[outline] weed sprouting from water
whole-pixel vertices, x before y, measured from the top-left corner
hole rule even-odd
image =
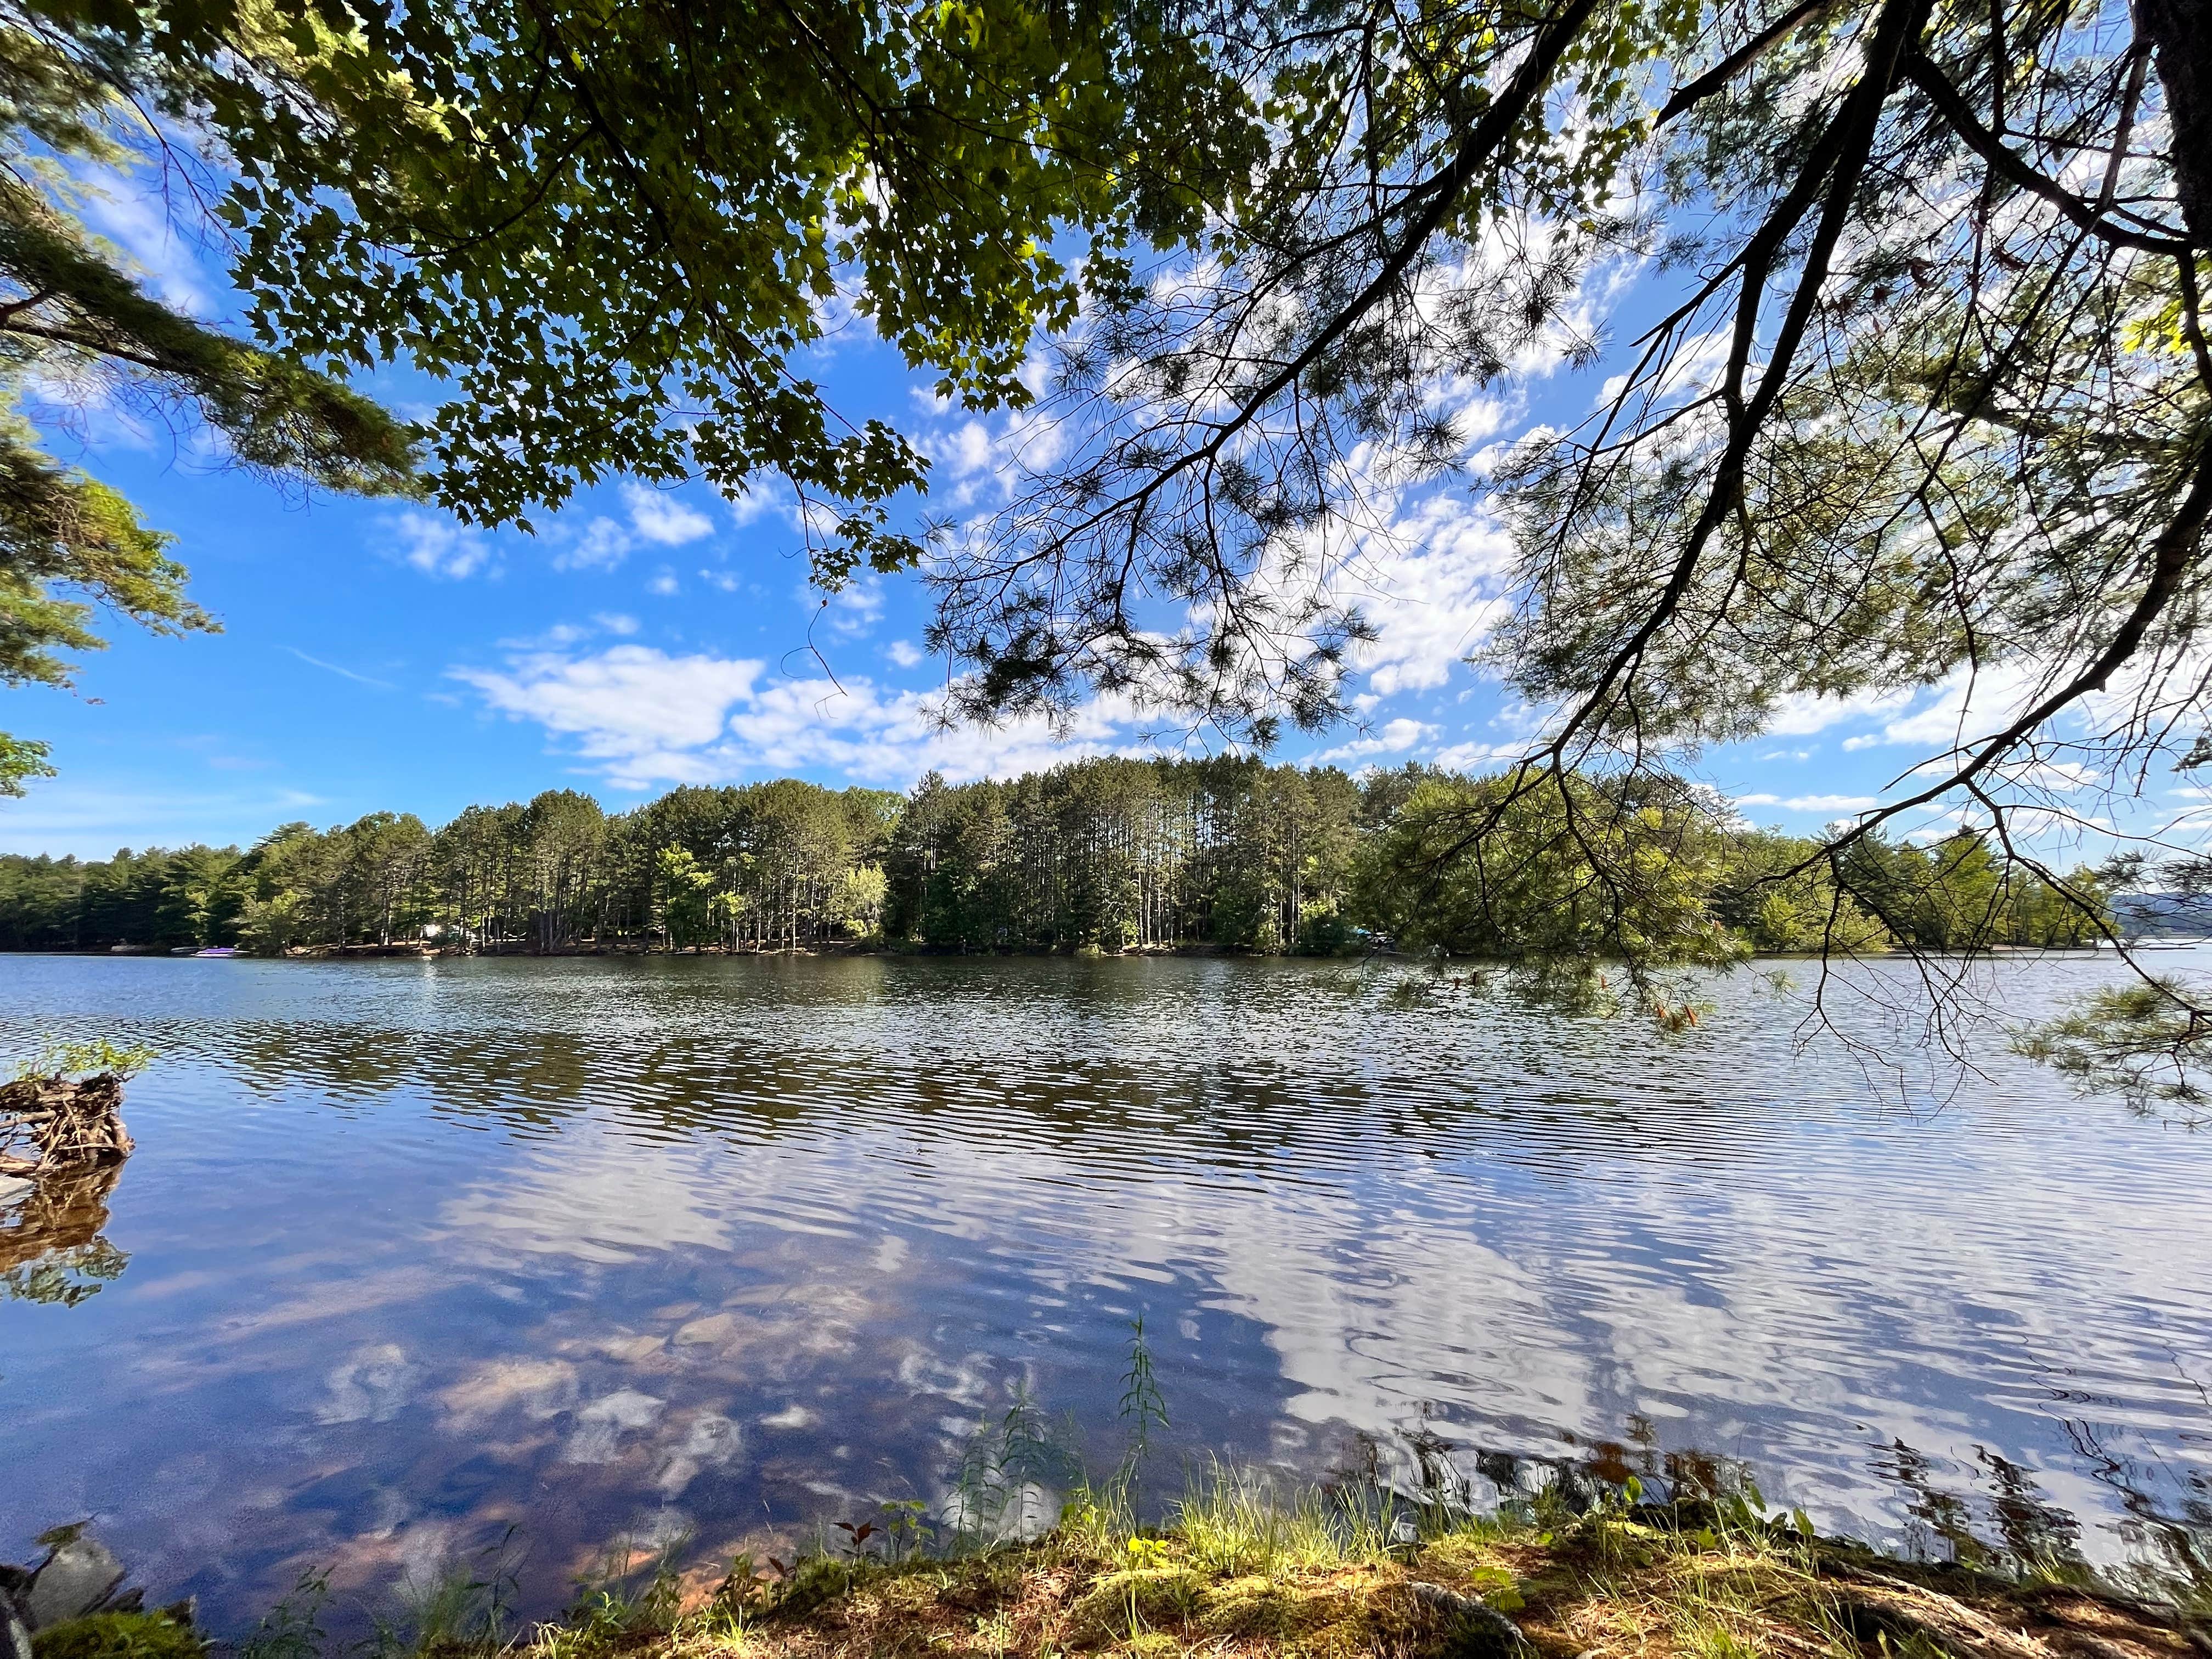
[[[678,1564],[690,1539],[681,1534],[648,1550],[625,1538],[611,1546],[602,1558],[597,1571],[577,1581],[575,1596],[562,1622],[538,1632],[537,1659],[576,1659],[645,1634],[665,1633],[675,1627],[682,1613],[683,1587]]]
[[[126,1081],[145,1069],[157,1057],[155,1049],[145,1045],[118,1045],[103,1036],[82,1042],[71,1042],[56,1038],[46,1041],[34,1055],[15,1066],[6,1080],[61,1078],[80,1079],[106,1073]]]
[[[519,1530],[511,1525],[499,1540],[462,1561],[451,1563],[425,1583],[409,1576],[401,1579],[398,1592],[405,1616],[403,1625],[380,1623],[376,1645],[382,1652],[428,1654],[483,1644],[499,1645],[506,1640],[517,1581],[512,1551]]]
[[[1386,996],[1390,1006],[1401,1009],[1414,1009],[1428,1006],[1436,993],[1436,982],[1429,978],[1408,975],[1401,976],[1392,984]]]
[[[1126,1429],[1128,1444],[1113,1484],[1127,1495],[1132,1509],[1142,1507],[1139,1484],[1142,1466],[1151,1451],[1153,1429],[1169,1429],[1171,1423],[1146,1341],[1142,1312],[1133,1320],[1128,1367],[1122,1378],[1124,1387],[1117,1414]]]
[[[1011,1404],[1000,1419],[981,1419],[965,1448],[945,1511],[955,1553],[982,1544],[1039,1537],[1059,1522],[1062,1493],[1084,1483],[1083,1462],[1074,1446],[1073,1425],[1051,1422],[1030,1395],[1025,1378],[1016,1382]]]
[[[330,1595],[327,1568],[303,1571],[290,1591],[275,1604],[252,1632],[235,1645],[239,1659],[319,1659],[327,1639],[320,1619]]]

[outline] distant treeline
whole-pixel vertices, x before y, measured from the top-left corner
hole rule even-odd
[[[933,774],[908,794],[783,781],[734,787],[684,787],[613,816],[583,793],[551,790],[525,804],[471,808],[434,832],[412,815],[380,812],[325,831],[289,823],[246,850],[203,847],[118,853],[108,860],[0,856],[0,950],[237,945],[258,952],[428,941],[487,951],[711,948],[757,952],[860,940],[974,951],[1190,948],[1334,954],[1386,938],[1404,947],[1528,961],[1625,956],[1711,962],[1753,951],[2069,945],[2093,939],[2104,895],[2087,872],[2068,878],[2064,894],[1965,831],[1928,847],[1867,838],[1837,861],[1808,841],[1735,823],[1717,800],[1674,780],[1582,781],[1547,792],[1417,767],[1358,775],[1231,757],[1201,760],[1086,760],[1009,781],[948,786]]]

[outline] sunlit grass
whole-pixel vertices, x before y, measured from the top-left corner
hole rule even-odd
[[[1188,1559],[1200,1570],[1215,1574],[1237,1575],[1317,1570],[1346,1562],[1350,1539],[1331,1522],[1320,1493],[1310,1487],[1285,1496],[1266,1474],[1211,1461],[1194,1476],[1189,1490],[1176,1507],[1171,1531]]]
[[[1511,1498],[1498,1513],[1474,1514],[1465,1481],[1423,1462],[1413,1492],[1376,1474],[1320,1488],[1212,1459],[1189,1468],[1182,1492],[1148,1525],[1137,1500],[1137,1459],[1097,1487],[1078,1484],[1056,1526],[1041,1538],[991,1543],[958,1528],[931,1534],[915,1501],[881,1505],[884,1523],[826,1530],[791,1564],[739,1555],[712,1590],[678,1576],[676,1546],[654,1553],[617,1546],[559,1621],[525,1630],[513,1626],[504,1545],[409,1589],[404,1615],[380,1631],[367,1659],[1066,1659],[1089,1655],[1149,1659],[1534,1659],[1538,1654],[1637,1659],[1945,1659],[1984,1649],[1992,1629],[2082,1618],[2083,1652],[2130,1617],[2108,1584],[2084,1597],[2078,1564],[2065,1583],[2024,1566],[2010,1577],[1929,1568],[1814,1536],[1803,1516],[1767,1515],[1754,1489],[1673,1506],[1645,1503],[1634,1480],[1578,1510],[1574,1489]],[[360,1659],[325,1645],[311,1605],[282,1609],[240,1648],[241,1659]],[[2176,1618],[2192,1617],[2186,1599],[2126,1626],[2131,1659],[2148,1651],[2195,1659]],[[1048,1453],[1039,1425],[1018,1407],[990,1432],[1035,1460]],[[161,1653],[41,1650],[36,1659],[179,1659]]]
[[[1614,1498],[1577,1516],[1551,1502],[1480,1517],[1370,1482],[1329,1489],[1288,1486],[1271,1474],[1210,1462],[1197,1468],[1161,1525],[1140,1525],[1123,1487],[1080,1491],[1049,1536],[949,1556],[818,1547],[770,1579],[742,1556],[714,1593],[683,1599],[672,1555],[617,1550],[561,1621],[523,1632],[506,1628],[501,1577],[480,1560],[416,1590],[407,1638],[386,1632],[379,1659],[1067,1659],[1081,1654],[1128,1659],[1532,1659],[1539,1652],[1645,1659],[1946,1659],[2018,1613],[2004,1598],[2043,1596],[2034,1617],[2062,1616],[2069,1586],[1932,1571],[1813,1537],[1790,1519],[1759,1516],[1737,1500],[1672,1510]],[[307,1659],[309,1644],[273,1643],[264,1659]],[[2156,1638],[2179,1659],[2190,1656],[2181,1634],[2162,1626]],[[2117,1603],[2094,1603],[2108,1621]]]

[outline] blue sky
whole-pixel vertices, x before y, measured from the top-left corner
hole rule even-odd
[[[667,492],[616,482],[586,492],[536,536],[471,531],[432,509],[321,495],[300,500],[95,410],[57,449],[126,491],[176,542],[198,601],[222,621],[221,635],[161,641],[116,625],[111,649],[86,659],[77,693],[17,690],[0,699],[0,728],[50,742],[61,775],[0,805],[0,850],[105,855],[122,845],[245,842],[289,818],[334,824],[380,808],[414,811],[434,826],[470,804],[523,799],[547,787],[586,787],[617,811],[678,782],[742,781],[783,775],[902,788],[931,765],[956,779],[1017,772],[1085,753],[1146,752],[1146,722],[1122,708],[1090,707],[1064,741],[1033,724],[996,732],[933,730],[927,700],[945,671],[919,651],[928,599],[917,577],[869,581],[827,605],[808,590],[797,527],[765,497],[731,503],[701,485]],[[1283,744],[1278,758],[1392,766],[1411,758],[1480,769],[1528,734],[1532,717],[1463,660],[1494,614],[1507,540],[1478,500],[1463,486],[1399,503],[1397,548],[1363,574],[1363,599],[1382,636],[1359,665],[1357,726]],[[1708,756],[1703,770],[1756,821],[1807,830],[1871,803],[1898,772],[1955,733],[1959,696],[1939,689],[1907,697],[1786,709],[1770,740]],[[937,408],[890,351],[848,332],[817,367],[845,413],[889,415],[938,459],[933,508],[983,510],[1003,495],[1001,468],[1037,434],[1018,419],[974,420]],[[238,301],[137,202],[118,196],[96,216],[168,297],[211,318],[234,316]],[[1490,441],[1587,410],[1607,369],[1576,373],[1540,365],[1522,386],[1484,406]],[[397,379],[368,388],[410,408],[427,391]]]

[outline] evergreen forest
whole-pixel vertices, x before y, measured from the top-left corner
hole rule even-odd
[[[1553,965],[1614,959],[1725,962],[1751,951],[2078,946],[2096,938],[2106,897],[2094,873],[2077,871],[2061,888],[1969,831],[1926,844],[1867,837],[1836,861],[1819,857],[1819,842],[1748,825],[1682,786],[1655,796],[1647,780],[1590,784],[1577,812],[1547,814],[1550,797],[1511,797],[1510,783],[1415,766],[1358,774],[1230,756],[1200,759],[1087,759],[1013,779],[950,785],[931,774],[908,794],[784,779],[732,787],[684,787],[620,814],[573,789],[465,811],[434,830],[412,814],[380,811],[325,830],[288,823],[250,847],[122,849],[107,860],[0,856],[0,950],[240,947],[261,954],[426,945],[492,953],[702,949],[755,952],[876,945],[961,951],[1104,951],[1191,949],[1329,955],[1384,948]],[[1471,842],[1462,827],[1510,802],[1505,829]]]

